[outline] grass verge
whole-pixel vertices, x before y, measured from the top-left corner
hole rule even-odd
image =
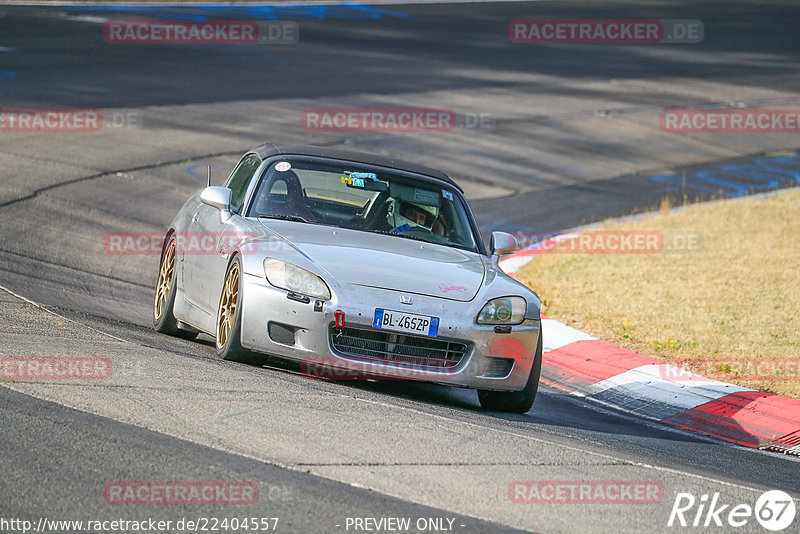
[[[598,243],[608,243],[610,235],[634,233],[663,236],[663,251],[638,253],[584,253],[592,247],[582,247],[580,252],[563,250],[539,256],[516,272],[516,277],[534,289],[543,300],[543,313],[602,339],[650,357],[660,359],[707,377],[800,399],[800,195],[798,189],[764,198],[751,198],[696,205],[675,214],[663,209],[660,216],[624,224],[608,223],[592,234],[604,236]]]

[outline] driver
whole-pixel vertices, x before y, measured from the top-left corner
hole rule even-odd
[[[394,227],[391,233],[401,233],[416,227],[421,227],[429,231],[436,231],[440,236],[444,233],[438,228],[433,228],[436,222],[434,214],[422,207],[416,204],[400,200],[397,212],[394,215]],[[438,226],[442,226],[440,222]]]

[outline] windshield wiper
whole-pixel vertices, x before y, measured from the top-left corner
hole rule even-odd
[[[260,215],[259,218],[276,219],[286,220],[298,222],[309,223],[311,222],[300,216],[296,215]]]
[[[389,232],[385,234],[404,238],[423,242],[428,243],[437,244],[433,241],[430,241],[430,240],[415,236],[402,233],[397,233]]]
[[[429,240],[414,236],[401,233],[393,233],[389,231],[372,230],[371,233],[401,237],[408,239],[420,241],[426,243],[446,246],[451,248],[455,248],[471,252],[478,253],[476,249],[463,245],[454,242],[446,241],[441,242]]]

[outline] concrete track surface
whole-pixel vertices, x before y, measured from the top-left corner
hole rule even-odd
[[[266,140],[345,146],[409,159],[443,169],[464,186],[484,232],[497,228],[558,229],[651,208],[665,195],[701,199],[708,191],[667,189],[652,177],[800,150],[798,134],[674,134],[659,129],[658,113],[666,107],[793,107],[800,101],[800,6],[792,2],[597,2],[344,5],[288,7],[147,7],[115,12],[101,6],[0,6],[0,108],[89,108],[102,110],[105,125],[99,132],[0,132],[0,312],[0,356],[101,356],[112,361],[112,377],[98,382],[3,382],[0,387],[0,519],[148,519],[279,517],[276,532],[354,532],[353,518],[411,517],[409,532],[671,532],[675,531],[764,532],[754,517],[739,529],[701,516],[699,527],[667,526],[677,493],[718,496],[718,505],[754,504],[764,490],[781,489],[797,498],[800,476],[797,460],[737,447],[643,422],[543,388],[531,412],[517,416],[480,411],[474,392],[416,383],[341,383],[306,379],[285,365],[260,368],[219,361],[207,336],[191,342],[156,334],[150,327],[151,301],[158,256],[107,254],[102,239],[110,231],[162,231],[188,195],[204,186],[204,165],[212,164],[219,184],[245,150]],[[116,19],[270,19],[296,20],[301,38],[293,45],[112,45],[103,41],[103,23]],[[706,37],[697,44],[511,44],[507,33],[511,19],[681,19],[702,21]],[[244,506],[115,506],[104,500],[103,488],[113,481],[249,481],[259,485],[258,503]],[[303,110],[315,108],[397,108],[402,107],[453,109],[460,122],[452,131],[408,133],[306,131],[300,122]],[[664,489],[660,501],[647,504],[518,504],[509,497],[514,481],[651,481]]]

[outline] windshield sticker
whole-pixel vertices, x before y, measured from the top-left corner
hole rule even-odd
[[[446,190],[442,190],[442,196],[447,199],[453,201],[453,196],[452,192]]]
[[[350,175],[351,179],[359,179],[364,180],[368,179],[373,181],[377,181],[377,176],[375,173],[359,172],[351,172]]]
[[[279,172],[283,172],[287,171],[291,169],[291,165],[289,162],[285,161],[280,161],[282,162],[278,162],[275,166],[275,170]]]
[[[378,181],[376,173],[358,172],[349,172],[345,171],[345,175],[341,176],[341,182],[348,185],[355,187],[365,187],[365,180]]]
[[[349,185],[355,187],[364,187],[364,180],[361,178],[355,178],[357,177],[343,175],[341,178],[341,183]]]

